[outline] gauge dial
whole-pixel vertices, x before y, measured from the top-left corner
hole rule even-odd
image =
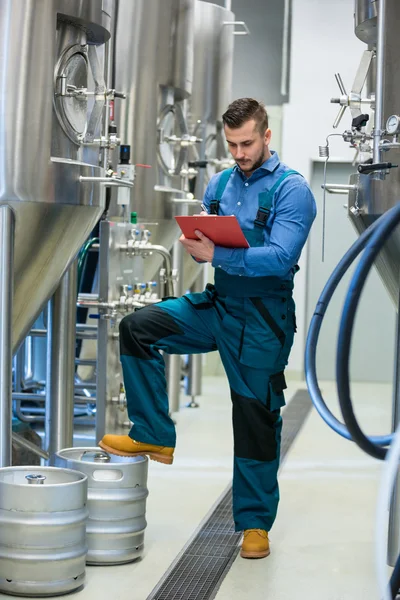
[[[388,134],[393,135],[399,133],[400,129],[400,117],[396,115],[393,115],[388,118],[386,125],[386,130]]]

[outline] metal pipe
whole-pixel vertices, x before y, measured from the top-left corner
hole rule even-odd
[[[230,11],[231,11],[232,7],[231,9],[232,4],[232,0],[225,0],[225,8]]]
[[[48,333],[48,331],[44,329],[32,329],[29,333],[30,336],[35,337],[46,337]],[[97,339],[97,335],[94,333],[76,332],[76,338],[79,339]],[[97,326],[96,329],[97,331]]]
[[[96,389],[96,383],[89,383],[82,382],[84,383],[75,383],[75,389],[79,389],[77,390],[84,389]]]
[[[380,158],[381,154],[380,144],[382,132],[383,110],[383,100],[384,90],[383,86],[384,80],[384,62],[385,58],[384,53],[384,48],[387,4],[386,0],[379,0],[378,19],[377,57],[376,80],[375,107],[374,127],[373,136],[373,163],[377,163],[382,162]],[[377,177],[383,177],[380,172]]]
[[[11,466],[12,456],[12,331],[14,276],[14,250],[15,218],[12,209],[7,205],[0,205],[0,212],[0,416],[0,467]]]
[[[98,362],[94,359],[80,359],[76,358],[75,360],[75,364],[79,366],[89,366],[96,365],[96,362]]]
[[[51,456],[61,449],[71,447],[73,443],[74,393],[75,359],[77,275],[77,261],[75,260],[63,277],[60,284],[53,297],[49,302],[49,315],[47,345],[46,399],[45,444]]]
[[[24,392],[20,393],[13,393],[12,397],[14,401],[20,402],[24,401],[45,402],[46,398],[44,394],[25,393]],[[74,404],[96,404],[96,397],[88,397],[80,395],[74,395]]]
[[[25,347],[25,340],[18,350],[14,358],[14,387],[15,391],[19,392],[22,390],[24,378],[24,369]]]
[[[282,96],[286,96],[288,92],[287,86],[288,82],[288,73],[289,51],[289,45],[290,7],[290,0],[284,0],[284,18],[283,25],[282,48],[282,60],[281,83],[281,87],[280,92]]]
[[[199,407],[196,397],[200,396],[202,391],[202,376],[203,354],[194,354],[189,357],[189,369],[186,393],[186,395],[191,396],[191,400],[186,407],[195,408]],[[204,288],[204,274],[205,268],[203,266],[191,289],[192,292],[202,292]]]
[[[346,194],[351,191],[356,191],[357,189],[357,185],[353,184],[333,184],[327,183],[321,185],[321,188],[326,190],[328,193],[335,194]]]
[[[160,245],[155,245],[151,244],[145,247],[141,251],[151,250],[159,254],[163,257],[165,267],[166,275],[166,292],[167,296],[174,296],[174,290],[173,271],[175,269],[172,265],[171,255],[169,251],[164,247]],[[179,244],[180,248],[182,249],[180,242],[175,242],[174,247],[174,255],[175,251],[176,244]],[[181,260],[182,264],[181,268],[183,269],[183,256]],[[184,273],[181,269],[180,274]]]
[[[48,461],[50,454],[40,448],[35,444],[29,441],[17,434],[13,432],[12,437],[13,442],[42,458]]]
[[[28,423],[32,423],[37,422],[37,421],[36,417],[26,415],[22,412],[21,403],[22,402],[18,401],[13,400],[13,412],[14,416],[20,420],[21,422]]]
[[[80,176],[78,180],[82,183],[103,183],[109,186],[118,187],[127,187],[132,188],[134,187],[134,183],[128,180],[123,179],[116,177],[112,177]]]
[[[181,368],[182,360],[180,355],[170,355],[168,365],[169,365],[168,374],[168,391],[170,411],[171,413],[179,411],[180,405],[180,392]],[[184,252],[182,244],[178,241],[175,241],[173,248],[173,269],[181,275],[176,283],[176,294],[179,298],[183,293],[183,260]]]

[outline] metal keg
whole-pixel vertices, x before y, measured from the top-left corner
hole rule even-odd
[[[85,529],[88,512],[86,505],[87,501],[87,477],[83,474],[75,471],[50,467],[9,467],[0,469],[0,592],[21,596],[52,596],[73,591],[84,583],[85,575],[85,562],[87,550]]]
[[[121,564],[133,561],[142,555],[144,544],[144,531],[147,525],[145,517],[146,510],[148,461],[147,457],[139,456],[132,458],[120,457],[108,454],[99,448],[72,448],[62,450],[56,454],[55,464],[60,467],[70,468],[84,473],[88,478],[88,500],[89,518],[87,524],[87,540],[88,546],[87,565],[104,565]]]

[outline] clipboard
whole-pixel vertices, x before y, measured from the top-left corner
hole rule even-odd
[[[236,216],[212,216],[176,216],[175,218],[185,237],[189,239],[199,239],[194,232],[197,230],[201,232],[212,241],[215,245],[228,248],[249,248],[249,244],[246,239],[240,226]]]

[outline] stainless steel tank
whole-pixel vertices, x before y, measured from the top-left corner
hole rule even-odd
[[[384,179],[375,178],[370,175],[353,174],[349,183],[358,185],[358,190],[349,192],[349,217],[360,234],[375,220],[400,200],[400,168],[392,168]],[[390,0],[387,4],[386,26],[383,44],[384,59],[383,74],[383,129],[389,115],[399,114],[400,80],[400,62],[398,29],[397,24],[400,20],[400,4],[394,0]],[[400,275],[400,232],[396,229],[378,257],[376,264],[379,273],[396,307],[398,306]],[[399,164],[399,149],[393,149],[382,153],[381,160]],[[374,9],[370,11],[371,19],[376,20],[376,12],[380,5],[376,1]],[[368,2],[360,3],[369,8]]]
[[[222,116],[232,99],[232,80],[233,72],[234,28],[232,24],[235,20],[235,16],[233,12],[215,4],[198,0],[195,6],[194,53],[193,84],[192,93],[189,103],[189,110],[192,128],[199,121],[214,124],[222,121]]]
[[[108,454],[97,448],[72,448],[62,450],[56,454],[56,466],[71,469],[84,473],[88,479],[88,498],[89,518],[87,524],[87,536],[88,548],[87,563],[94,565],[106,565],[127,563],[140,557],[143,553],[144,539],[144,531],[147,525],[145,517],[146,510],[148,461],[147,457],[124,458]]]
[[[100,68],[93,77],[93,73],[102,62],[95,50],[110,38],[110,3],[99,0],[27,0],[21,1],[1,0],[0,7],[0,71],[2,75],[0,133],[0,205],[8,204],[15,213],[15,285],[13,311],[13,350],[17,348],[44,304],[54,291],[61,277],[103,211],[103,192],[100,183],[80,183],[80,176],[101,176],[103,169],[99,166],[98,148],[82,146],[81,137],[91,132],[95,135],[101,130],[101,120],[97,119],[101,98]],[[88,99],[85,94],[71,95],[73,89],[90,87],[95,78],[98,95]]]
[[[49,467],[10,467],[0,469],[0,589],[2,593],[24,596],[50,596],[67,593],[77,589],[85,582],[85,562],[87,550],[85,530],[88,511],[86,506],[87,496],[87,478],[83,473]]]
[[[132,198],[131,210],[136,211],[140,221],[148,223],[155,243],[171,248],[180,231],[173,218],[177,210],[171,201],[174,197],[181,197],[179,193],[154,191],[156,185],[181,190],[182,184],[179,174],[185,149],[178,143],[165,142],[166,137],[175,135],[179,138],[188,131],[182,103],[192,92],[193,68],[194,12],[195,0],[120,0],[118,10],[115,46],[115,87],[127,93],[127,99],[116,108],[116,120],[120,136],[124,143],[131,145],[132,163],[152,165],[151,169],[137,169]],[[146,278],[151,279],[160,265],[160,260],[154,256],[145,260]],[[110,213],[111,218],[118,213]]]
[[[198,0],[195,6],[194,55],[194,69],[192,94],[188,103],[189,107],[188,112],[189,127],[192,134],[196,135],[203,140],[199,146],[189,148],[191,160],[210,160],[206,169],[199,169],[196,177],[195,194],[196,198],[202,198],[209,180],[219,169],[211,162],[213,158],[220,160],[227,157],[226,143],[223,135],[222,116],[232,99],[233,56],[234,52],[235,16],[233,12],[215,4]]]
[[[379,0],[355,0],[354,18],[355,20],[355,34],[360,40],[368,44],[375,44],[377,37],[377,13],[379,4]]]

